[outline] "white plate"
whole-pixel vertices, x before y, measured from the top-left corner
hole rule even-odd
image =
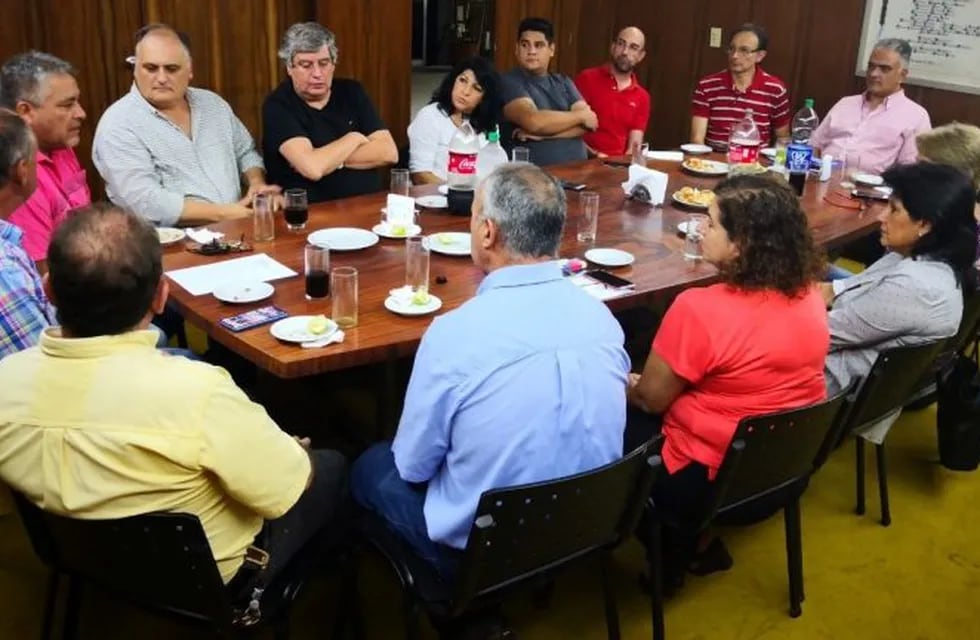
[[[873,174],[860,172],[852,174],[852,179],[858,184],[875,187],[883,185],[884,181],[881,176]]]
[[[709,163],[705,168],[697,168],[690,166],[686,160],[682,164],[683,168],[691,172],[699,175],[714,176],[719,176],[727,174],[729,170],[729,165],[726,163],[708,160],[703,160],[699,162]]]
[[[440,209],[447,208],[448,204],[447,196],[441,195],[428,195],[416,198],[416,203],[423,207],[435,209]]]
[[[776,148],[772,147],[768,147],[760,150],[760,154],[767,158],[771,159],[775,157],[776,153]]]
[[[442,304],[441,299],[429,293],[429,301],[424,305],[418,305],[404,302],[404,298],[391,296],[385,299],[384,304],[385,308],[394,313],[407,316],[416,316],[429,314],[441,308]]]
[[[702,210],[707,210],[710,206],[707,204],[701,204],[689,202],[683,199],[678,196],[679,191],[675,191],[671,196],[673,201],[685,207]]]
[[[407,226],[403,225],[404,233],[396,233],[392,230],[394,225],[381,224],[379,223],[372,228],[372,231],[379,236],[392,239],[402,239],[419,235],[422,229],[419,225],[415,224]]]
[[[444,232],[426,236],[424,240],[425,244],[431,251],[447,255],[460,256],[470,255],[471,246],[470,234],[462,232]]]
[[[602,266],[619,267],[628,265],[633,263],[635,259],[633,255],[628,252],[616,249],[608,248],[596,248],[586,251],[585,257],[588,261]]]
[[[350,227],[336,227],[314,231],[308,235],[307,239],[310,244],[328,247],[332,251],[349,251],[363,249],[375,245],[380,241],[378,235],[368,230]]]
[[[337,324],[331,319],[327,318],[327,328],[324,332],[317,334],[309,332],[308,323],[315,316],[307,315],[302,315],[285,318],[274,323],[270,328],[270,333],[279,340],[296,343],[308,342],[323,339],[334,333],[338,328]]]
[[[183,239],[187,233],[182,229],[170,227],[160,227],[156,229],[160,243],[163,245],[167,245],[175,243]]]
[[[231,282],[216,287],[212,294],[218,299],[227,303],[236,303],[241,304],[254,302],[268,298],[274,293],[274,286],[266,282]]]
[[[447,195],[448,193],[448,185],[446,184],[442,184],[437,187],[438,193],[443,195]]]
[[[689,154],[696,155],[705,154],[711,152],[711,147],[703,144],[689,143],[680,145],[680,149]]]

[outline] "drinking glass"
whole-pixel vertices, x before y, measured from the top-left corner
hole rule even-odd
[[[287,189],[284,193],[284,216],[287,226],[290,231],[295,232],[305,229],[308,219],[308,206],[307,193],[305,189],[297,188]]]
[[[406,284],[414,294],[420,291],[427,293],[429,281],[430,251],[423,241],[423,237],[412,237],[406,239]]]
[[[267,193],[259,193],[254,196],[253,201],[253,234],[255,242],[269,242],[275,239],[275,222],[272,207],[272,195]]]
[[[649,148],[649,144],[644,142],[638,142],[631,147],[631,163],[636,165],[647,166],[647,161],[646,154]]]
[[[305,278],[305,293],[308,300],[324,298],[330,294],[329,266],[330,266],[329,250],[326,246],[307,244],[304,250]]]
[[[410,187],[410,175],[408,169],[396,168],[390,170],[390,193],[399,195],[408,196]]]
[[[844,151],[841,156],[840,172],[840,180],[844,183],[853,183],[853,178],[854,174],[862,172],[862,158],[859,152],[853,152]]]
[[[332,299],[332,318],[340,328],[345,329],[356,327],[358,319],[358,271],[353,266],[335,267],[330,273],[330,287]]]
[[[515,146],[512,151],[512,162],[530,162],[530,149],[526,147],[520,146]]]
[[[596,240],[599,205],[599,193],[588,191],[583,191],[580,195],[580,199],[581,217],[579,218],[577,230],[577,239],[579,243],[594,244]]]
[[[683,253],[685,259],[697,261],[703,259],[702,242],[709,218],[706,214],[689,214],[686,226],[685,243]]]

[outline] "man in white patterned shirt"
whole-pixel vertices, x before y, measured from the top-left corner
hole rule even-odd
[[[134,84],[129,93],[110,106],[99,121],[93,145],[93,162],[104,180],[108,197],[115,204],[129,209],[161,226],[190,225],[248,216],[253,194],[278,189],[265,183],[264,167],[250,134],[225,100],[213,92],[188,86],[192,76],[191,56],[186,42],[168,25],[154,24],[139,29],[135,52]],[[242,194],[242,178],[248,183],[247,194]]]

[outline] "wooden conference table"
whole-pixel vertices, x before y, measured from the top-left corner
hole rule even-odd
[[[345,226],[369,229],[379,222],[387,194],[380,193],[310,206],[307,230],[297,233],[288,232],[281,214],[277,214],[275,241],[253,245],[256,253],[264,252],[302,275],[272,282],[276,290],[271,299],[247,305],[228,305],[209,295],[194,296],[171,281],[171,300],[187,320],[205,330],[209,337],[279,378],[297,378],[412,355],[433,316],[403,317],[391,313],[382,306],[389,290],[405,283],[405,240],[384,239],[368,249],[349,252],[331,252],[331,266],[354,266],[359,272],[359,326],[346,331],[345,342],[308,350],[273,338],[267,325],[235,334],[218,325],[219,319],[272,303],[292,314],[330,314],[330,299],[307,301],[304,296],[303,251],[308,233],[321,228]],[[686,287],[711,282],[717,271],[707,263],[687,261],[682,257],[683,240],[675,228],[691,211],[673,204],[669,195],[684,186],[713,187],[720,179],[699,177],[682,170],[679,163],[649,162],[650,167],[669,173],[668,195],[662,208],[626,199],[620,184],[626,180],[627,169],[592,160],[547,168],[553,175],[582,184],[601,195],[596,246],[619,248],[636,255],[632,266],[609,270],[636,283],[634,292],[609,302],[614,310],[637,306],[654,297],[673,294]],[[830,205],[822,197],[837,184],[808,182],[803,201],[816,241],[829,249],[873,232],[878,226],[873,214]],[[431,252],[429,291],[443,300],[439,315],[459,306],[474,295],[484,275],[467,256],[455,257]],[[423,209],[419,220],[424,234],[469,230],[469,217],[451,215],[442,210]],[[170,270],[250,255],[246,253],[206,256],[186,251],[180,243],[164,249],[164,269]],[[576,241],[576,224],[580,213],[577,194],[568,190],[568,218],[561,245],[560,257],[582,257],[587,247]],[[225,233],[227,238],[252,237],[252,219],[242,219],[208,226]],[[413,196],[435,193],[434,186],[413,187]]]

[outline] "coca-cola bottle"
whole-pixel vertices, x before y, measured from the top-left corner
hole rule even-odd
[[[479,138],[468,121],[464,120],[453,136],[449,144],[448,181],[449,189],[459,191],[471,191],[475,189],[477,177],[476,172],[477,157],[480,147]]]
[[[758,169],[758,159],[761,143],[761,137],[753,118],[753,113],[751,109],[747,109],[743,118],[733,126],[729,137],[728,158],[730,173],[753,172]]]

